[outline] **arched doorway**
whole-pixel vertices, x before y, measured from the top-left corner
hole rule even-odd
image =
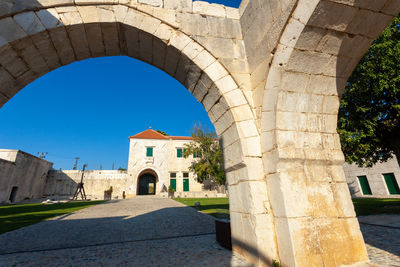
[[[158,1],[157,7],[142,5],[136,1],[82,1],[78,4],[72,1],[15,1],[0,13],[0,107],[27,84],[51,70],[78,60],[92,57],[126,55],[139,59],[160,68],[182,83],[203,105],[222,140],[225,166],[229,188],[233,249],[255,263],[268,266],[276,259],[284,266],[332,266],[347,265],[368,260],[365,248],[347,189],[342,168],[343,159],[336,133],[336,122],[338,102],[337,92],[345,83],[351,69],[373,40],[393,16],[397,15],[399,6],[395,1],[374,1],[379,4],[341,3],[337,1],[305,0],[287,1],[288,10],[276,0],[264,1],[266,6],[253,13],[255,0],[244,1],[242,12],[235,11],[231,19],[222,7],[193,8],[176,5],[174,10],[168,9],[174,1]],[[265,25],[265,12],[272,9],[270,3],[275,3],[274,19],[258,33],[259,25]],[[213,10],[212,14],[194,14],[200,10]],[[193,27],[188,21],[201,18]],[[358,27],[364,19],[369,22],[365,27]],[[281,30],[277,29],[277,20],[283,26]],[[239,29],[229,34],[228,29]]]
[[[155,195],[156,191],[156,178],[153,174],[147,173],[146,173],[139,176],[138,181],[138,195]]]

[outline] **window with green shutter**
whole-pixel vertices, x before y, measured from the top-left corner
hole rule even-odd
[[[181,148],[177,148],[177,158],[182,158],[183,156],[183,149]]]
[[[361,188],[363,195],[372,195],[372,191],[371,191],[367,177],[368,176],[358,176],[358,178]]]
[[[189,178],[189,173],[188,172],[184,172],[183,174],[183,178]]]
[[[400,194],[400,190],[397,182],[395,177],[393,173],[385,173],[387,174],[383,174],[388,190],[390,194]]]
[[[171,172],[170,174],[170,178],[176,178],[176,172]]]
[[[146,156],[149,157],[153,157],[153,147],[147,147],[146,150]]]

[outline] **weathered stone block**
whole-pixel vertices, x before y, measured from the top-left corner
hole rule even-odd
[[[193,1],[191,0],[164,0],[164,8],[179,11],[183,11],[192,12],[192,5]]]
[[[22,13],[15,16],[14,15],[14,19],[21,27],[27,34],[31,35],[45,30],[44,26],[42,24],[39,19],[34,12],[25,12],[27,13]]]
[[[36,13],[40,20],[42,24],[45,28],[49,29],[56,28],[63,25],[61,20],[56,10],[57,9],[52,8],[51,9],[43,10],[41,10],[37,12]]]
[[[0,46],[1,46],[5,44],[24,37],[27,35],[24,31],[13,19],[8,17],[0,20]]]
[[[13,46],[18,55],[27,63],[30,69],[39,75],[42,75],[48,72],[49,72],[49,68],[46,63],[42,56],[36,48],[32,42],[33,41],[29,38],[23,38],[25,39],[18,41],[20,42],[16,42]],[[58,56],[57,59],[58,61]]]
[[[144,4],[145,4],[157,7],[163,7],[163,0],[138,0],[139,3]]]
[[[194,1],[193,4],[193,13],[198,13],[211,16],[220,17],[226,17],[225,7],[222,5],[215,4],[211,4],[207,2],[199,1]]]
[[[14,78],[18,77],[27,71],[28,71],[28,67],[18,55],[10,45],[5,45],[2,47],[0,47],[0,65],[4,67]]]

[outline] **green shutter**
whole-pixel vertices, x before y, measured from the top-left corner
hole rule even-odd
[[[184,192],[188,192],[189,190],[189,179],[183,179],[183,190]]]
[[[175,191],[176,193],[176,179],[170,179],[170,185]]]
[[[146,156],[149,157],[153,157],[153,147],[147,147],[146,152]]]
[[[178,158],[182,158],[182,148],[177,148],[177,156]]]
[[[358,178],[362,191],[363,195],[372,195],[372,192],[370,188],[368,180],[366,176],[358,176]]]
[[[386,173],[388,174],[383,174],[388,190],[390,194],[400,194],[400,190],[394,175],[393,173]]]

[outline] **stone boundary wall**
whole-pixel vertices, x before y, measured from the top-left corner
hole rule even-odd
[[[87,197],[93,199],[104,199],[104,191],[109,189],[111,185],[113,189],[112,197],[122,198],[122,194],[127,183],[128,175],[126,171],[110,170],[89,170],[84,172],[84,177],[83,179],[84,187]],[[45,196],[61,196],[68,197],[73,196],[82,175],[82,171],[78,170],[50,170],[46,183],[45,192]]]
[[[15,198],[15,202],[23,200],[27,198],[38,198],[42,197],[44,190],[47,174],[51,168],[53,163],[44,160],[19,150],[0,149],[0,203],[5,203],[9,202],[10,195],[13,187],[17,187]]]

